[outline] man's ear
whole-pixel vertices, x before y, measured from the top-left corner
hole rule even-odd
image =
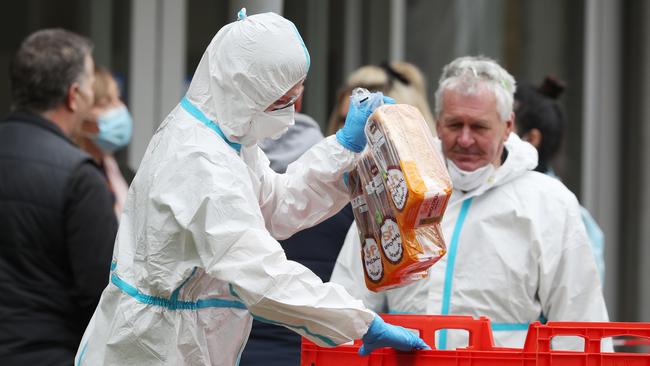
[[[511,112],[510,116],[505,122],[506,124],[506,128],[504,132],[504,136],[503,141],[506,142],[511,132],[513,131],[514,127],[515,120],[515,116],[514,112]]]
[[[80,90],[80,85],[76,82],[71,84],[67,91],[64,103],[66,108],[71,112],[75,112],[78,108],[78,101]]]

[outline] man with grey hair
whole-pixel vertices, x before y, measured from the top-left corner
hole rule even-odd
[[[11,63],[10,74],[13,107],[11,113],[0,124],[0,293],[0,362],[3,366],[22,365],[72,365],[80,339],[107,282],[117,225],[112,208],[113,200],[104,177],[91,158],[72,143],[70,138],[90,115],[93,104],[94,63],[91,54],[91,41],[61,28],[37,31],[24,40]]]
[[[369,292],[364,286],[356,225],[352,226],[334,270],[332,281],[344,285],[350,293],[362,299],[372,310],[401,313],[488,316],[491,320],[496,345],[506,347],[523,347],[529,323],[539,320],[570,321],[607,321],[608,317],[598,274],[580,214],[580,208],[575,196],[558,181],[533,170],[537,164],[537,153],[533,146],[520,140],[512,131],[515,117],[513,111],[514,78],[493,60],[481,57],[460,57],[444,67],[436,95],[435,119],[441,151],[445,157],[454,188],[442,225],[449,253],[430,269],[428,278],[411,285],[380,293]],[[438,349],[453,349],[468,345],[467,331],[441,330],[436,339]],[[566,339],[562,342],[554,342],[554,347],[562,349],[580,348],[576,339]]]

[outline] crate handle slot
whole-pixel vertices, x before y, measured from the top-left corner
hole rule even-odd
[[[466,349],[487,351],[495,348],[489,319],[485,317],[481,317],[477,320],[470,316],[432,316],[420,317],[406,316],[391,314],[381,314],[381,316],[386,322],[399,325],[411,329],[417,329],[420,333],[422,339],[434,350],[436,343],[435,335],[436,331],[443,329],[459,329],[468,331],[469,335],[469,341]]]

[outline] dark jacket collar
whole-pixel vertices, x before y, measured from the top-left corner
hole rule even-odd
[[[58,136],[76,147],[76,145],[69,137],[64,134],[60,127],[50,120],[36,113],[23,110],[18,111],[14,111],[8,114],[2,123],[10,122],[14,122],[25,123],[37,126],[46,130]]]

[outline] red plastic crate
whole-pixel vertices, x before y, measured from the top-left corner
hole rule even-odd
[[[600,339],[618,336],[631,336],[650,339],[650,323],[590,322],[550,322],[544,325],[536,321],[530,325],[523,349],[495,347],[489,319],[484,317],[475,320],[470,316],[383,315],[385,322],[419,330],[421,338],[434,349],[426,351],[402,352],[387,348],[375,350],[370,356],[362,357],[357,352],[362,343],[358,340],[352,345],[344,345],[333,348],[320,347],[303,337],[301,356],[301,366],[395,366],[399,365],[418,366],[601,366],[650,366],[650,354],[630,353],[600,353]],[[468,331],[469,335],[468,347],[454,350],[435,350],[435,332],[441,329],[463,329]],[[550,343],[554,336],[579,336],[585,340],[585,352],[551,350]]]

